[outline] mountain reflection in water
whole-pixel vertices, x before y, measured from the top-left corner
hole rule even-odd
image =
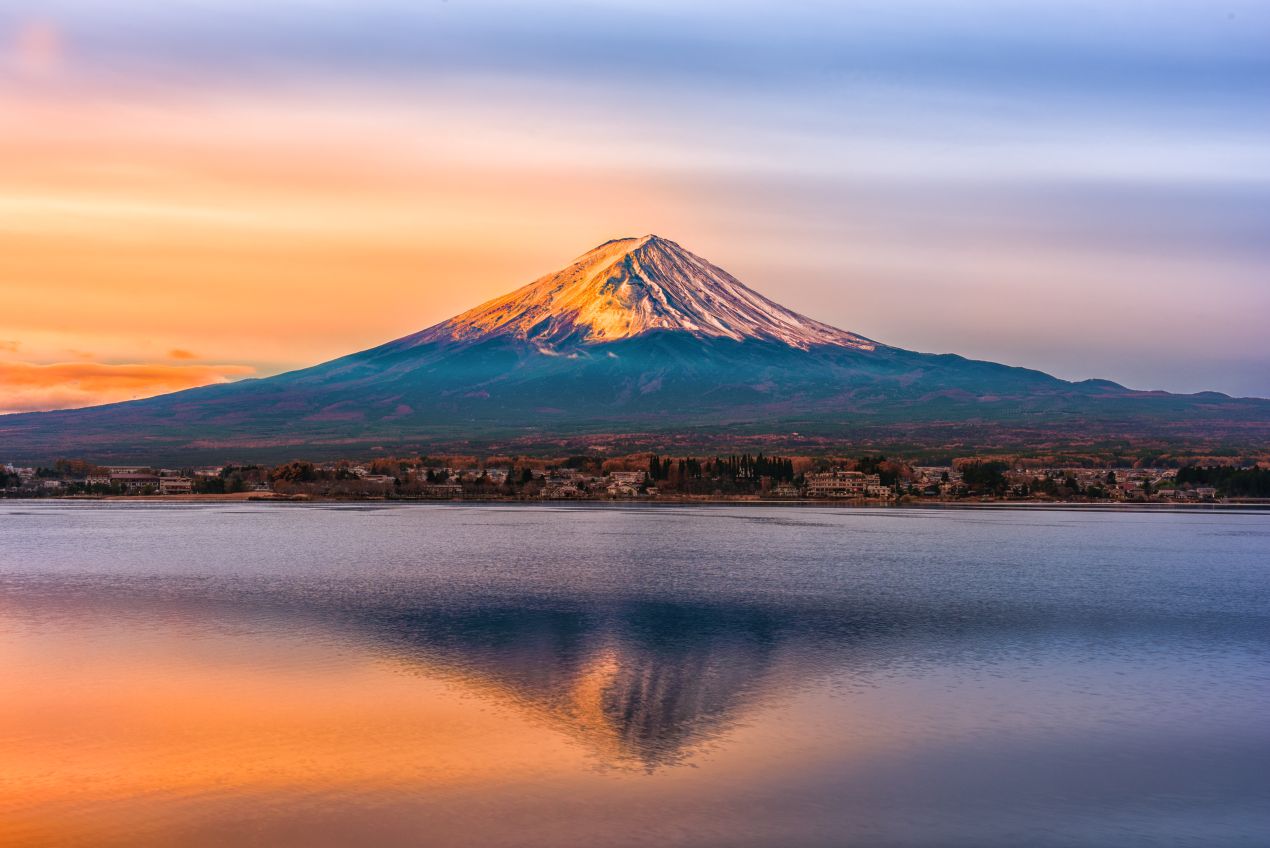
[[[551,715],[613,765],[635,763],[651,768],[680,760],[690,749],[719,733],[749,701],[761,696],[775,684],[774,655],[796,633],[781,620],[779,611],[685,605],[662,602],[631,602],[599,609],[552,610],[499,607],[437,611],[420,610],[357,619],[402,662],[425,662],[430,669],[441,669]]]
[[[832,676],[840,687],[873,685],[875,676],[963,663],[995,663],[1046,644],[1101,640],[1110,646],[1126,639],[1169,641],[1203,639],[1213,624],[1176,609],[1110,596],[1073,602],[1062,597],[1036,598],[895,597],[861,588],[851,597],[829,599],[752,591],[725,601],[676,600],[636,588],[594,596],[562,588],[547,595],[491,596],[433,587],[420,599],[403,592],[388,600],[379,589],[361,595],[346,589],[332,597],[312,588],[303,593],[249,594],[239,602],[273,604],[275,614],[293,615],[346,629],[353,637],[366,638],[403,667],[451,677],[497,700],[509,700],[550,718],[555,726],[583,740],[606,765],[651,768],[682,763],[699,746],[719,737],[751,709]],[[1222,624],[1226,634],[1267,646],[1265,620],[1233,617]]]

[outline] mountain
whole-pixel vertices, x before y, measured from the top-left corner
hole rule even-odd
[[[82,409],[0,416],[0,459],[42,460],[67,455],[160,462],[336,456],[371,451],[583,449],[587,447],[682,449],[767,444],[784,448],[855,445],[959,450],[993,447],[1064,448],[1132,443],[1218,447],[1263,446],[1270,437],[1270,401],[1206,393],[1188,395],[1135,391],[1103,379],[1071,383],[1038,371],[888,346],[788,310],[670,240],[652,235],[607,241],[553,274],[423,331],[343,358],[274,377],[199,388],[143,400]]]
[[[651,234],[642,238],[613,239],[588,252],[566,268],[409,338],[418,342],[478,340],[483,337],[506,336],[530,342],[543,349],[615,342],[655,331],[682,331],[698,338],[774,341],[804,350],[824,344],[872,350],[876,343],[792,312],[752,290],[726,272],[665,239]]]

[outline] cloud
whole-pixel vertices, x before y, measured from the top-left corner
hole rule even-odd
[[[196,354],[188,350],[180,348],[174,348],[168,352],[168,358],[180,360],[191,360],[199,358]]]
[[[41,364],[25,362],[0,362],[0,413],[47,410],[88,406],[140,398],[210,384],[227,382],[255,373],[255,368],[245,365],[196,365],[69,363]]]
[[[0,356],[42,361],[75,359],[67,345],[96,351],[103,360],[189,365],[250,350],[262,372],[297,367],[412,332],[512,289],[590,245],[627,232],[664,232],[795,310],[893,344],[1025,364],[1073,377],[1104,376],[1135,386],[1265,393],[1270,305],[1270,112],[1262,107],[1270,90],[1270,5],[1261,0],[1175,0],[1153,4],[907,0],[778,4],[617,0],[612,3],[414,3],[407,0],[157,3],[140,0],[52,0],[42,14],[0,11],[0,162],[13,162],[0,203],[0,267],[5,307],[0,336],[24,339],[21,352],[0,346]],[[1158,328],[1190,325],[1223,327],[1197,351]],[[59,64],[57,85],[8,85],[4,75]],[[1216,358],[1246,361],[1244,368],[1187,369]],[[177,346],[198,343],[200,358],[181,359]],[[42,401],[61,406],[90,402],[77,395]]]
[[[52,22],[45,20],[30,20],[19,26],[10,45],[9,51],[12,63],[20,73],[32,76],[41,76],[53,73],[59,69],[63,63],[65,51],[63,38],[60,29]]]
[[[0,339],[0,352],[5,352],[16,353],[20,347],[20,342],[16,340],[6,340]]]

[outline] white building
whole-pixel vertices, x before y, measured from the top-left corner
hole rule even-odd
[[[881,483],[879,475],[852,471],[833,470],[828,472],[810,473],[806,475],[807,494],[812,497],[849,498],[869,497],[869,487],[880,487]]]

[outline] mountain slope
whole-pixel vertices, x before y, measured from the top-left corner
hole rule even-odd
[[[549,349],[561,344],[612,342],[656,330],[675,330],[702,337],[777,341],[803,349],[826,344],[870,350],[876,345],[869,340],[799,315],[758,294],[721,269],[660,236],[613,239],[584,254],[570,266],[403,341],[416,344],[444,340],[468,341],[481,337],[507,335]]]
[[[890,347],[799,315],[759,295],[720,269],[663,238],[649,236],[606,242],[562,270],[420,333],[310,368],[269,378],[201,388],[139,401],[78,410],[0,416],[0,459],[43,460],[68,455],[164,462],[345,455],[371,449],[420,451],[448,448],[559,449],[597,440],[639,447],[720,446],[767,438],[783,445],[867,444],[1068,446],[1128,438],[1213,444],[1263,444],[1270,435],[1270,401],[1236,400],[1215,393],[1187,396],[1129,390],[1108,381],[1067,382],[1038,371]]]

